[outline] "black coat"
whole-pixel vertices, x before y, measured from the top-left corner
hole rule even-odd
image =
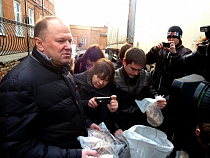
[[[102,122],[104,122],[108,129],[110,129],[112,133],[115,131],[115,127],[114,127],[116,112],[115,113],[111,113],[108,108],[107,105],[108,104],[101,104],[96,108],[91,108],[88,106],[88,102],[91,98],[96,97],[107,97],[112,95],[113,94],[111,86],[110,87],[108,83],[104,88],[98,89],[94,88],[94,87],[88,74],[89,71],[85,71],[85,72],[79,74],[75,74],[74,77],[74,79],[79,90],[80,95],[85,114],[93,123],[99,124]]]
[[[183,64],[181,64],[179,59],[183,56],[191,53],[193,51],[189,50],[191,49],[185,48],[181,43],[176,46],[176,52],[178,53],[173,54],[169,54],[169,51],[165,49],[161,49],[157,51],[154,48],[154,47],[150,49],[150,51],[146,54],[147,60],[147,64],[154,64],[155,62],[155,71],[153,77],[154,81],[153,85],[154,87],[154,89],[158,90],[159,84],[160,83],[161,83],[159,90],[157,93],[160,95],[162,95],[166,96],[170,94],[171,86],[171,85],[174,80],[174,79],[182,77],[186,75],[187,71],[187,67],[183,66]],[[162,82],[160,82],[160,78],[162,78],[161,81]]]
[[[76,87],[72,77],[69,73],[66,75],[59,70],[40,56],[35,48],[32,55],[26,58],[18,65],[11,70],[2,80],[0,86],[0,98],[1,102],[0,107],[0,154],[5,153],[11,157],[28,157],[47,157],[52,158],[54,157],[59,158],[63,157],[68,158],[81,158],[81,147],[79,142],[77,139],[78,136],[87,136],[87,133],[85,125],[85,118],[82,106],[79,105],[78,95],[76,95]],[[33,55],[38,56],[39,56],[35,58]]]
[[[115,71],[115,79],[116,85],[115,94],[117,95],[119,106],[119,113],[117,117],[117,119],[116,128],[126,130],[133,126],[134,125],[149,125],[147,122],[146,114],[141,112],[140,108],[138,106],[135,101],[137,98],[137,100],[141,100],[145,98],[151,98],[152,96],[150,92],[150,84],[151,78],[150,73],[149,73],[145,70],[142,69],[139,75],[138,75],[134,78],[130,78],[127,74],[124,69],[124,67],[122,67],[116,70]]]

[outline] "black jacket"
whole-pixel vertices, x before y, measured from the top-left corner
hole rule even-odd
[[[127,130],[128,129],[134,125],[140,125],[138,124],[146,125],[150,126],[149,125],[146,120],[146,114],[142,113],[135,101],[137,98],[137,100],[141,100],[145,98],[151,98],[152,96],[150,92],[150,84],[151,78],[150,73],[149,73],[145,70],[141,70],[140,74],[134,78],[130,78],[127,74],[124,69],[124,67],[121,67],[115,71],[115,77],[116,85],[115,94],[117,95],[119,106],[119,113],[117,119],[116,127],[119,129]]]
[[[176,46],[176,52],[178,53],[173,54],[169,54],[169,51],[165,49],[161,49],[157,51],[154,48],[154,47],[150,49],[150,51],[146,54],[147,60],[147,64],[154,64],[155,62],[155,71],[153,77],[153,83],[154,89],[158,90],[159,84],[160,82],[161,84],[159,91],[157,92],[156,93],[160,95],[164,95],[166,96],[170,94],[170,91],[171,85],[174,80],[174,79],[182,77],[186,75],[187,69],[184,65],[183,67],[184,64],[181,64],[179,59],[183,56],[192,52],[190,49],[186,48],[185,48],[181,43]],[[160,80],[161,77],[161,82]]]
[[[62,157],[69,158],[81,158],[81,147],[79,142],[77,139],[78,136],[87,136],[87,133],[85,125],[85,118],[83,110],[79,103],[80,103],[78,95],[76,95],[76,87],[72,77],[66,68],[66,75],[63,70],[62,70],[55,67],[43,57],[34,48],[32,55],[26,58],[6,75],[1,82],[0,87],[0,98],[1,102],[0,107],[0,155],[5,154],[10,157],[21,158],[37,157],[62,158]]]
[[[90,71],[85,71],[85,72],[77,74],[74,75],[74,79],[78,88],[82,102],[85,114],[93,123],[99,124],[102,122],[104,122],[107,127],[111,132],[112,134],[115,130],[115,127],[114,127],[116,112],[112,113],[109,110],[107,106],[107,104],[101,104],[96,108],[91,108],[88,106],[88,102],[91,98],[96,97],[108,97],[112,95],[113,94],[112,89],[112,88],[108,83],[104,88],[98,89],[94,88],[90,77],[88,73]]]

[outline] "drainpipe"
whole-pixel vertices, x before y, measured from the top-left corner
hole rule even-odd
[[[44,17],[44,0],[42,0],[42,17]]]
[[[28,28],[28,24],[29,20],[28,22],[27,11],[27,0],[25,0],[25,16],[26,26],[27,40],[28,56],[29,55],[30,55],[29,41]]]

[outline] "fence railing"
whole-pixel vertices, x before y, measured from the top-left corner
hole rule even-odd
[[[15,21],[1,17],[0,18],[0,56],[7,55],[15,54],[19,53],[28,52],[28,53],[32,51],[33,48],[35,43],[34,40],[34,27],[31,25],[29,25]]]

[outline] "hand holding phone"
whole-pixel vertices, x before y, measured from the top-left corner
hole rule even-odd
[[[101,104],[105,103],[106,104],[110,104],[111,98],[112,97],[96,97],[96,100],[97,104]]]
[[[163,47],[170,48],[170,43],[163,42]]]
[[[118,101],[116,100],[117,96],[116,95],[112,95],[111,98],[110,104],[107,104],[108,108],[109,109],[111,113],[116,112],[118,108]]]

